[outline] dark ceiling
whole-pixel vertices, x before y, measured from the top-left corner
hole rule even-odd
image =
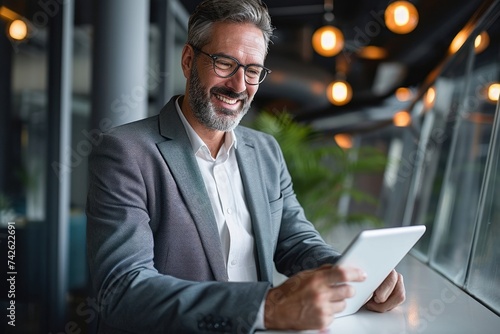
[[[356,111],[368,106],[381,103],[400,86],[418,86],[424,79],[446,56],[449,44],[478,8],[494,1],[472,0],[415,0],[411,1],[419,11],[419,24],[413,32],[405,35],[398,35],[388,31],[383,22],[383,11],[391,1],[385,0],[335,0],[333,12],[335,17],[334,24],[341,29],[346,39],[346,46],[343,52],[334,58],[321,57],[313,51],[310,43],[312,32],[324,24],[324,1],[318,0],[267,0],[266,2],[271,14],[276,36],[265,64],[274,71],[271,75],[260,87],[256,100],[261,108],[271,108],[286,109],[303,118],[323,116],[345,110]],[[344,69],[347,73],[347,81],[353,86],[353,100],[347,106],[339,107],[331,105],[326,98],[324,92],[328,83],[334,78],[338,68]],[[387,50],[387,58],[380,60],[368,60],[358,55],[359,49],[367,44],[382,47]],[[199,0],[180,0],[188,12],[192,13]]]
[[[392,0],[334,0],[333,12],[335,19],[334,24],[341,29],[346,39],[345,49],[337,56],[330,59],[320,56],[312,50],[311,39],[313,31],[324,24],[324,0],[266,0],[276,31],[265,65],[274,72],[261,85],[254,102],[260,109],[286,109],[303,119],[318,118],[338,113],[356,111],[382,104],[400,86],[418,87],[429,73],[446,57],[449,44],[479,8],[486,7],[499,0],[410,0],[419,11],[419,24],[413,32],[405,35],[398,35],[388,31],[383,22],[383,11]],[[326,88],[339,72],[339,68],[346,73],[346,78],[353,88],[353,99],[349,104],[339,107],[331,105],[325,95]],[[92,7],[97,0],[75,0],[75,23],[92,23]],[[358,52],[363,47],[369,45],[379,46],[387,50],[387,56],[380,60],[372,60],[361,57]],[[22,12],[28,4],[37,2],[25,0],[0,0],[0,4],[4,3]],[[178,0],[190,15],[200,0]],[[151,0],[151,16],[154,20],[159,2],[168,0]]]

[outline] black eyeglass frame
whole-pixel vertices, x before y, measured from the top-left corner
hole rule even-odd
[[[222,78],[227,78],[231,77],[238,71],[240,67],[243,67],[244,73],[245,82],[250,85],[258,85],[264,81],[268,74],[272,72],[271,70],[259,64],[250,64],[244,65],[239,62],[236,58],[226,55],[210,54],[191,44],[189,44],[195,51],[203,54],[211,58],[214,72],[216,75]],[[234,61],[237,65],[232,72],[225,76],[221,75],[217,72],[216,68],[218,68],[216,64],[217,59],[222,59],[228,59]],[[252,83],[248,82],[246,72],[248,68],[252,66],[262,68],[263,75],[261,74],[262,78],[256,83]],[[225,69],[219,68],[220,71]]]

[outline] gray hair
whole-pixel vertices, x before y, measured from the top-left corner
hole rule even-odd
[[[271,19],[266,5],[260,0],[205,0],[197,6],[194,12],[189,19],[188,30],[188,39],[187,43],[200,48],[209,43],[211,39],[211,33],[213,24],[217,22],[252,23],[262,31],[267,50],[274,29],[271,25]]]

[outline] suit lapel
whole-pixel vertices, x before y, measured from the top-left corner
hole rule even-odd
[[[216,280],[227,282],[228,278],[223,258],[222,248],[216,222],[208,195],[195,157],[191,150],[191,144],[176,110],[174,96],[160,114],[160,134],[168,139],[167,140],[157,144],[160,151],[170,169],[180,191],[197,227],[206,254]]]
[[[260,273],[260,280],[272,282],[273,265],[272,258],[273,260],[272,232],[268,222],[271,222],[270,212],[267,208],[270,206],[263,179],[260,174],[261,172],[257,151],[252,139],[245,136],[239,136],[237,131],[238,146],[236,154],[244,188],[246,201],[251,217],[254,236],[256,241],[257,257]]]

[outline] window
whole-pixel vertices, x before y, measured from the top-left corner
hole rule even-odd
[[[499,161],[500,157],[500,118],[498,117],[500,110],[500,102],[497,102],[497,108],[491,147],[489,149],[489,158],[486,169],[485,178],[483,184],[483,192],[480,204],[480,211],[472,255],[466,284],[466,288],[471,294],[476,296],[492,308],[498,313],[500,313],[500,291],[498,288],[500,285],[500,248],[498,244],[500,233],[500,165]],[[498,63],[496,73],[498,73]]]
[[[425,234],[415,247],[416,254],[427,260],[441,192],[443,180],[452,145],[453,134],[456,128],[457,118],[457,110],[463,102],[467,64],[469,57],[469,48],[463,48],[448,65],[441,75],[429,89],[418,104],[420,108],[417,115],[421,115],[422,121],[420,128],[419,146],[413,154],[415,158],[415,171],[411,186],[409,200],[406,204],[404,225],[426,225],[427,229]]]

